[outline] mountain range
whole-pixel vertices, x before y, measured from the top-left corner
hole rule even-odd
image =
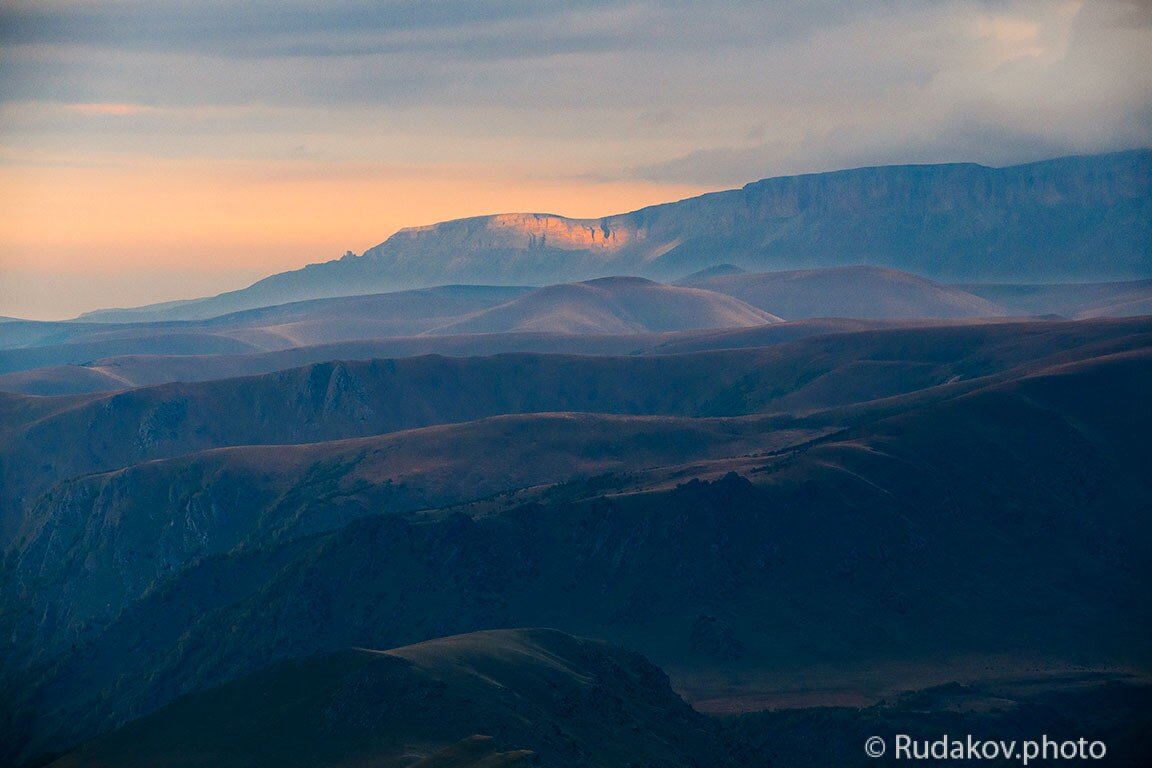
[[[616,275],[633,275],[668,281],[725,262],[756,272],[865,264],[907,271],[936,280],[975,282],[1076,282],[1151,278],[1152,268],[1152,149],[1111,154],[1064,158],[1004,168],[959,164],[878,167],[766,179],[743,187],[596,219],[572,219],[544,213],[497,214],[404,229],[366,252],[268,277],[249,287],[210,298],[89,314],[84,319],[106,321],[201,319],[246,309],[308,299],[461,283],[503,285],[566,283]]]
[[[878,765],[862,748],[869,736],[971,734],[983,739],[1100,739],[1113,766],[1147,766],[1152,688],[1151,410],[1152,340],[1148,150],[995,169],[971,165],[903,166],[791,177],[589,222],[529,213],[482,217],[402,231],[367,254],[272,277],[238,293],[53,322],[0,319],[0,745],[0,766],[258,765],[405,768]]]

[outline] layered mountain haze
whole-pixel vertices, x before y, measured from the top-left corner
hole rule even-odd
[[[430,289],[306,301],[252,309],[197,321],[142,321],[126,323],[50,322],[20,321],[0,325],[0,370],[14,370],[64,362],[78,362],[120,354],[161,353],[191,355],[256,352],[347,341],[419,335],[445,323],[510,301],[531,289],[508,287],[468,286],[444,286]]]
[[[244,309],[307,299],[460,283],[511,285],[561,283],[622,274],[669,280],[723,262],[758,271],[866,264],[904,270],[939,280],[1046,282],[1152,278],[1152,150],[1067,158],[1004,168],[962,164],[880,167],[766,179],[741,188],[592,220],[576,220],[550,214],[498,214],[402,230],[366,252],[272,276],[249,287],[211,298],[149,308],[93,312],[84,319],[120,322],[142,319],[199,319]]]
[[[750,334],[761,344],[842,328],[876,327],[904,320],[987,319],[1014,316],[1106,317],[1139,315],[1152,296],[1152,281],[1083,284],[946,286],[905,272],[862,266],[754,274],[723,264],[666,286],[641,278],[616,277],[540,288],[454,286],[299,302],[239,312],[205,320],[104,323],[13,321],[0,326],[0,391],[50,395],[109,391],[179,380],[196,381],[281,370],[311,362],[438,353],[457,356],[481,355],[504,351],[629,354],[678,343],[675,335],[710,327],[736,338],[730,329],[779,327],[776,331]],[[816,318],[841,318],[833,322],[805,322]]]
[[[58,322],[0,321],[0,680],[0,765],[276,765],[394,768],[812,766],[871,764],[863,739],[896,733],[1102,739],[1114,765],[1146,766],[1152,666],[1152,486],[1148,437],[1152,430],[1152,150],[990,168],[969,164],[882,167],[789,177],[592,221],[534,213],[484,216],[403,230],[367,253],[271,277],[239,292]]]
[[[108,323],[18,321],[0,326],[0,373],[79,363],[125,354],[167,353],[185,355],[243,354],[370,339],[411,337],[422,335],[450,336],[466,333],[523,332],[584,335],[637,334],[708,328],[748,327],[781,320],[723,294],[703,290],[663,285],[639,278],[618,277],[538,289],[477,286],[445,286],[429,289],[305,301],[243,311],[203,320]]]

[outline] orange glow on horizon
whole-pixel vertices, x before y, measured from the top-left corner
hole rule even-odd
[[[149,107],[137,104],[123,103],[80,103],[67,105],[67,110],[84,115],[117,116],[126,116],[139,114],[153,110]]]
[[[698,186],[579,179],[558,181],[493,176],[469,169],[437,169],[430,173],[401,168],[367,168],[313,164],[243,164],[205,167],[185,161],[146,165],[0,166],[0,259],[12,266],[61,272],[118,272],[145,268],[264,269],[273,272],[339,257],[348,248],[360,253],[400,229],[455,218],[504,212],[549,212],[577,218],[594,218],[706,192]]]

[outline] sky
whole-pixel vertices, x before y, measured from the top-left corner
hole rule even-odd
[[[845,0],[640,2],[625,0],[401,0],[304,2],[281,0],[0,0],[0,315],[55,320],[100,307],[130,306],[234,290],[266,275],[370,248],[402,227],[495,212],[532,211],[594,218],[774,176],[882,164],[967,161],[999,166],[1053,157],[1152,146],[1152,1]]]

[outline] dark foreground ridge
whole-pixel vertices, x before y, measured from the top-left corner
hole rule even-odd
[[[724,760],[717,724],[693,711],[672,691],[664,674],[636,653],[551,630],[526,629],[484,632],[435,640],[389,651],[350,650],[277,665],[227,685],[183,699],[157,713],[87,745],[51,765],[56,766],[169,765],[215,767],[265,765],[310,767],[348,765],[443,767],[543,765],[574,768],[636,764],[661,765],[709,765]]]
[[[861,709],[817,707],[760,713],[736,718],[710,718],[693,711],[669,687],[667,676],[637,653],[551,630],[527,629],[480,632],[434,640],[389,651],[349,650],[278,664],[234,682],[181,699],[158,712],[86,744],[50,764],[54,767],[161,765],[203,768],[261,765],[308,768],[363,765],[417,768],[611,768],[644,765],[672,768],[733,768],[750,765],[808,767],[876,765],[862,750],[868,739],[879,734],[894,747],[898,733],[925,742],[945,735],[1020,743],[1050,734],[1059,741],[1081,739],[1106,746],[1109,766],[1139,767],[1151,753],[1142,735],[1152,723],[1152,686],[1142,682],[1100,679],[1085,675],[967,685],[951,684],[903,694],[888,702]],[[1036,760],[1033,765],[1057,765],[1059,761]]]

